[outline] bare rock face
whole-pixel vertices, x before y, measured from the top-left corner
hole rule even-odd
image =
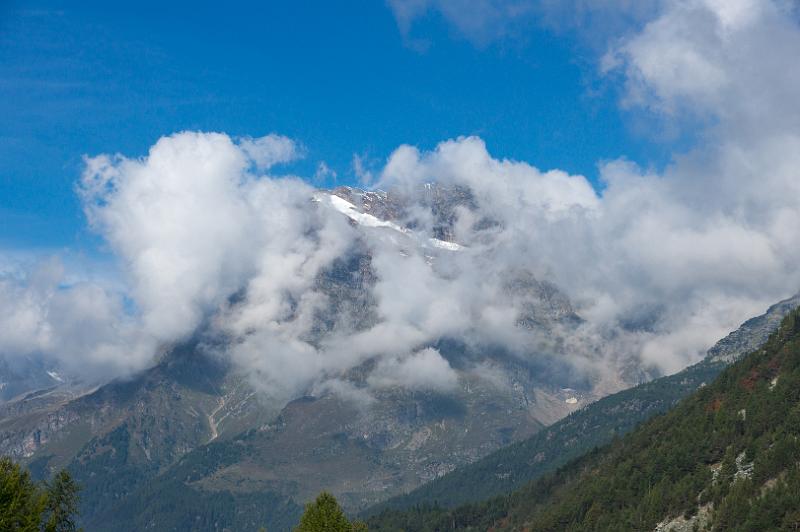
[[[784,317],[792,310],[800,306],[800,293],[790,298],[775,304],[770,307],[765,314],[751,319],[744,323],[741,327],[724,338],[708,351],[706,359],[712,362],[719,362],[729,364],[736,361],[744,355],[756,349],[764,343],[768,337],[778,326]]]
[[[711,505],[704,505],[699,507],[696,513],[690,517],[679,516],[672,519],[667,519],[661,522],[655,527],[654,532],[692,532],[696,530],[704,530],[711,521],[711,517],[712,509]]]
[[[453,228],[457,215],[457,208],[475,209],[474,199],[470,190],[462,186],[447,186],[429,183],[411,190],[373,191],[366,191],[349,187],[339,187],[333,190],[333,194],[351,203],[361,212],[369,214],[381,220],[392,221],[413,230],[419,225],[419,213],[414,211],[412,205],[422,207],[432,219],[433,238],[451,242],[455,240]]]

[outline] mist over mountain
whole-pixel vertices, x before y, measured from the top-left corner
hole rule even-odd
[[[407,502],[476,474],[497,475],[493,455],[566,441],[578,422],[596,430],[584,440],[594,442],[666,409],[767,334],[792,307],[800,284],[800,90],[798,6],[786,0],[565,1],[479,0],[469,9],[453,0],[393,0],[377,5],[327,5],[300,16],[292,4],[238,10],[237,24],[200,6],[157,10],[173,22],[143,27],[140,14],[116,6],[0,8],[0,111],[11,118],[0,126],[0,222],[0,450],[44,478],[66,466],[84,486],[84,520],[92,529],[191,528],[225,528],[289,527],[305,502],[330,489],[351,513],[411,491]],[[566,443],[544,463],[517,477],[520,483],[567,459]],[[497,494],[497,476],[473,495]]]

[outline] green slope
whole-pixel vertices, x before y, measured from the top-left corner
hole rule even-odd
[[[713,383],[698,390],[665,415],[655,417],[627,435],[510,494],[481,503],[462,506],[452,511],[418,508],[405,512],[387,511],[370,521],[370,530],[449,530],[453,529],[542,530],[653,530],[660,524],[663,531],[679,525],[685,530],[795,530],[800,528],[800,312],[794,310],[763,346],[724,371]]]
[[[601,399],[568,416],[528,439],[501,449],[472,464],[465,466],[408,493],[388,500],[367,510],[364,515],[373,515],[387,509],[400,509],[429,504],[450,508],[470,502],[474,502],[510,492],[582,455],[595,447],[605,445],[615,437],[623,435],[654,415],[665,412],[704,383],[710,382],[731,362],[760,346],[777,327],[785,316],[800,304],[800,295],[774,304],[762,315],[749,320],[710,349],[706,359],[674,375],[660,378]]]

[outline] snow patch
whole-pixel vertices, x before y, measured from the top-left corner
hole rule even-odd
[[[385,227],[390,228],[405,234],[409,234],[409,231],[392,222],[380,220],[375,216],[358,211],[354,205],[341,197],[334,195],[329,195],[331,203],[336,210],[344,214],[360,225],[368,227]]]
[[[350,202],[334,194],[329,195],[331,204],[334,208],[361,226],[370,227],[382,227],[389,228],[406,235],[414,237],[413,233],[410,230],[392,222],[382,220],[370,214],[361,212]],[[456,243],[446,241],[435,238],[428,238],[427,243],[436,248],[451,251],[458,251],[462,249],[462,246]]]
[[[458,251],[462,249],[462,246],[456,243],[446,241],[434,238],[429,238],[428,242],[435,247],[451,251]]]

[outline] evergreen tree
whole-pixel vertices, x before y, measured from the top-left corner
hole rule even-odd
[[[32,481],[28,472],[23,470],[8,458],[4,457],[0,459],[0,530],[7,531],[32,532],[38,532],[41,517],[44,511],[46,503],[46,495],[42,492],[37,484]]]
[[[295,532],[343,532],[366,531],[366,525],[362,523],[353,524],[347,518],[333,495],[327,492],[322,492],[313,503],[307,504],[304,513],[301,518],[299,525],[295,528]]]
[[[78,487],[67,471],[61,470],[47,486],[47,503],[44,528],[45,532],[75,532],[77,528],[75,518],[78,512]]]
[[[12,532],[77,532],[75,516],[77,512],[78,488],[67,472],[63,470],[57,474],[51,482],[40,485],[31,479],[29,473],[5,456],[0,461],[0,530]]]

